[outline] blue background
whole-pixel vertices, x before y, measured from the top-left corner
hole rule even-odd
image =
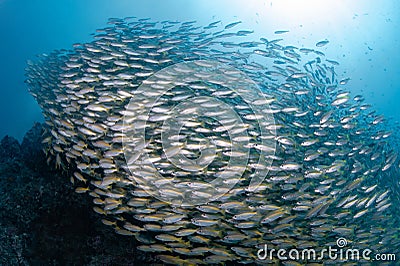
[[[20,140],[35,121],[43,121],[40,109],[28,91],[24,81],[24,71],[27,59],[35,59],[37,54],[50,52],[56,49],[71,48],[72,44],[90,41],[95,29],[105,27],[108,17],[124,17],[129,16],[150,17],[154,20],[177,20],[182,21],[197,20],[200,25],[207,25],[214,20],[221,20],[226,24],[239,20],[243,20],[242,29],[254,29],[256,33],[253,37],[284,38],[283,44],[311,48],[315,48],[315,43],[328,38],[329,44],[321,49],[329,58],[341,62],[336,71],[342,78],[350,77],[351,79],[346,88],[351,90],[354,95],[360,93],[364,95],[367,102],[372,104],[377,111],[396,121],[400,118],[400,46],[399,38],[400,32],[400,1],[392,0],[373,1],[369,0],[277,0],[273,1],[205,0],[192,1],[180,0],[148,0],[144,1],[126,0],[113,1],[109,0],[52,0],[0,0],[0,88],[1,92],[0,103],[0,138],[8,134]],[[286,34],[277,36],[273,33],[277,30],[290,30]]]

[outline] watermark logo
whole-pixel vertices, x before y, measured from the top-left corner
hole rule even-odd
[[[299,249],[279,249],[269,248],[267,244],[263,244],[265,245],[257,251],[257,256],[258,260],[265,260],[272,261],[276,259],[283,261],[287,260],[298,261],[324,261],[328,260],[333,261],[396,261],[396,254],[392,253],[376,253],[375,255],[371,249],[361,249],[345,247],[349,244],[346,238],[338,238],[336,242],[337,247],[328,246],[327,248],[317,249],[313,248]]]
[[[226,194],[244,177],[248,180],[246,189],[251,192],[257,189],[268,173],[268,168],[272,163],[272,156],[275,152],[275,123],[269,104],[274,100],[267,97],[254,82],[243,72],[233,67],[215,61],[199,60],[175,64],[158,71],[145,80],[135,92],[124,112],[123,148],[126,161],[132,179],[140,187],[152,196],[175,205],[191,206],[203,204],[217,199]],[[213,170],[207,169],[214,163]],[[198,141],[192,144],[189,139]],[[220,161],[221,168],[216,167]],[[195,150],[196,156],[192,156]]]
[[[343,248],[344,247],[348,245],[346,244],[348,244],[346,239],[344,238],[338,238],[336,242],[336,243],[339,248]]]

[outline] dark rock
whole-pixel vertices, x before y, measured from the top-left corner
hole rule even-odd
[[[37,122],[25,136],[21,146],[14,138],[6,137],[0,142],[0,265],[145,265],[145,260],[149,261],[149,255],[136,250],[137,243],[133,237],[117,235],[111,228],[101,223],[102,217],[92,210],[92,200],[89,196],[75,193],[68,175],[48,166],[45,155],[42,151],[42,136],[44,125]]]
[[[39,167],[47,167],[46,163],[46,159],[43,150],[43,144],[42,144],[44,129],[45,124],[39,123],[35,123],[33,127],[26,133],[21,144],[21,155],[22,159],[27,166],[31,169],[36,171],[45,170]]]
[[[21,170],[21,148],[19,142],[14,138],[9,136],[5,136],[0,143],[0,177],[10,178],[14,178],[18,176],[18,174]]]
[[[21,158],[21,148],[19,142],[14,138],[7,135],[1,140],[0,145],[0,162],[2,163],[7,162],[11,162],[13,161]]]

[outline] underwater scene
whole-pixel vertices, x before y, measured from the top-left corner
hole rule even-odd
[[[373,1],[272,0],[230,1],[193,0],[47,1],[0,0],[1,63],[0,192],[0,265],[400,265],[400,103],[400,1]]]

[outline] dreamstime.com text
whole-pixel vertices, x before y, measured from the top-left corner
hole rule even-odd
[[[311,248],[303,249],[269,249],[266,243],[263,248],[260,248],[257,252],[257,258],[260,260],[272,260],[276,259],[284,261],[284,260],[303,261],[321,261],[325,260],[348,261],[396,261],[396,254],[392,253],[376,253],[375,255],[371,249],[364,249],[346,248],[347,240],[343,238],[339,238],[337,241],[337,247],[330,246],[319,250]]]

